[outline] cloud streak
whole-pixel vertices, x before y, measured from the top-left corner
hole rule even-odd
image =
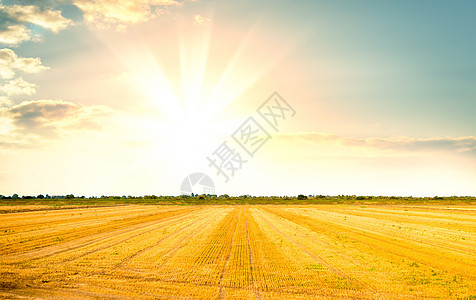
[[[96,27],[103,29],[113,28],[119,31],[122,31],[126,29],[128,25],[145,22],[160,14],[163,8],[168,7],[177,7],[182,5],[181,1],[171,0],[128,0],[122,1],[100,0],[76,0],[72,3],[82,10],[84,14],[84,19],[89,23]]]
[[[16,72],[33,73],[38,73],[45,70],[47,70],[50,68],[43,65],[40,58],[30,58],[18,57],[14,51],[5,47],[4,49],[0,49],[0,79],[9,79],[15,76]]]
[[[208,18],[203,16],[199,14],[193,16],[194,22],[197,25],[202,26],[206,26],[210,24],[211,24],[212,21],[211,18]]]
[[[277,136],[279,139],[303,141],[315,144],[334,145],[345,147],[352,147],[365,148],[389,151],[404,152],[430,152],[441,151],[459,153],[469,153],[476,154],[476,137],[472,136],[460,137],[447,137],[425,138],[398,137],[380,138],[359,138],[341,137],[336,135],[323,133],[309,132],[311,133],[287,134],[282,134]]]
[[[11,25],[7,26],[3,27],[5,28],[0,28],[0,43],[2,43],[15,46],[20,43],[24,41],[26,41],[34,39],[34,38],[31,33],[31,31],[24,26],[22,25]]]
[[[21,77],[8,81],[5,85],[0,86],[0,93],[3,93],[8,96],[23,95],[27,95],[29,96],[35,94],[37,85],[35,84],[24,81]]]
[[[13,103],[11,99],[7,97],[4,96],[0,96],[0,108],[5,107],[10,107]]]
[[[61,11],[49,9],[48,8],[36,5],[11,5],[7,6],[0,4],[0,43],[16,46],[24,41],[33,40],[39,40],[39,36],[32,34],[31,30],[27,28],[25,24],[33,24],[41,27],[56,33],[64,29],[73,24],[73,21],[63,17]]]
[[[36,100],[34,101],[26,101],[9,109],[4,109],[2,114],[4,119],[8,120],[13,127],[13,131],[23,134],[40,136],[47,138],[59,138],[62,133],[81,130],[94,131],[103,129],[101,119],[111,113],[113,109],[103,106],[83,106],[71,102],[60,100]]]
[[[44,28],[52,31],[56,33],[66,28],[73,23],[72,21],[63,17],[61,11],[55,10],[43,9],[37,6],[31,5],[13,5],[11,6],[0,6],[0,10],[1,9],[14,19],[20,22],[35,24]]]

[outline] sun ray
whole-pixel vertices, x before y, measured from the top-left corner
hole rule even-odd
[[[169,79],[159,57],[155,56],[150,46],[148,46],[146,41],[135,36],[128,36],[129,42],[125,46],[121,38],[111,37],[104,33],[96,32],[95,34],[127,70],[127,78],[132,85],[136,87],[137,91],[142,95],[144,99],[148,99],[156,108],[170,118],[178,118],[181,114],[180,102],[173,91],[170,78]]]
[[[225,88],[230,88],[226,86],[226,85],[230,75],[234,69],[238,61],[242,56],[245,49],[249,44],[254,32],[255,28],[254,26],[245,36],[242,40],[239,45],[221,76],[218,82],[215,86],[215,88],[207,102],[211,114],[221,111],[228,104],[232,101],[238,97],[229,90],[225,91]],[[224,97],[227,93],[228,99]]]
[[[211,57],[211,51],[224,51],[221,47],[211,49],[211,40],[215,37],[212,33],[212,24],[190,28],[190,24],[178,22],[175,34],[177,41],[176,53],[178,73],[171,69],[174,57],[162,56],[160,49],[154,48],[147,36],[133,36],[127,45],[122,44],[120,38],[101,36],[103,41],[126,68],[129,83],[136,87],[139,95],[157,108],[157,114],[152,114],[138,122],[135,130],[143,133],[135,137],[146,141],[147,146],[134,161],[125,166],[116,174],[113,181],[145,169],[161,169],[154,178],[150,178],[151,185],[159,185],[174,176],[184,176],[183,172],[193,171],[203,163],[212,146],[220,142],[218,135],[223,138],[226,120],[221,120],[221,112],[267,74],[271,69],[286,57],[298,44],[295,40],[285,42],[285,46],[263,55],[265,49],[272,46],[264,45],[263,34],[257,24],[253,26],[245,35],[227,63],[216,84],[212,89],[204,90],[204,83],[208,75],[207,70]],[[255,64],[256,59],[261,64]]]
[[[179,30],[179,49],[182,78],[182,87],[184,96],[185,108],[185,113],[188,117],[191,114],[200,114],[203,108],[200,104],[202,91],[203,82],[205,75],[209,52],[211,30],[211,26],[201,26],[194,31],[199,37],[194,36],[186,40],[184,32],[184,25],[181,23]]]
[[[253,38],[259,38],[254,35],[258,32],[258,25],[254,25],[241,42],[218,82],[214,91],[208,101],[208,107],[207,111],[212,115],[216,114],[224,109],[237,99],[267,74],[280,62],[303,42],[307,34],[303,32],[296,35],[287,41],[283,42],[281,48],[273,48],[272,52],[261,60],[259,66],[255,66],[242,77],[240,82],[234,82],[235,78],[231,78],[237,73],[237,68],[240,68],[242,60],[253,57],[253,50],[250,45],[253,45]]]

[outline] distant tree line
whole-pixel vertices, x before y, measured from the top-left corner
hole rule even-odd
[[[14,194],[10,196],[0,195],[0,204],[7,205],[44,204],[60,206],[72,204],[77,205],[113,205],[136,204],[180,205],[189,205],[256,204],[351,204],[367,205],[376,204],[408,204],[431,203],[440,204],[463,203],[476,204],[476,197],[468,196],[462,196],[442,197],[438,196],[430,197],[421,197],[373,196],[339,195],[338,196],[320,195],[308,195],[300,194],[296,196],[254,196],[250,195],[232,196],[225,194],[221,195],[209,194],[197,194],[174,196],[151,195],[135,196],[130,195],[114,196],[103,195],[99,197],[94,196],[90,197],[80,196],[76,196],[72,194],[64,195],[41,195],[34,196]]]
[[[21,198],[18,194],[14,194],[10,196],[8,196],[0,195],[0,199],[76,199],[74,198],[82,199],[86,199],[86,197],[84,196],[80,196],[76,197],[72,194],[66,195],[59,195],[51,196],[47,194],[46,195],[40,194],[36,196],[26,195],[21,196]]]

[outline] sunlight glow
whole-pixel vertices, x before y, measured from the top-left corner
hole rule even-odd
[[[133,162],[123,167],[122,171],[116,174],[117,179],[145,168],[156,168],[161,170],[155,181],[167,180],[167,176],[179,170],[186,172],[193,170],[206,161],[206,157],[233,131],[224,125],[231,122],[222,118],[223,112],[237,99],[251,88],[289,54],[298,44],[299,39],[294,38],[290,41],[286,41],[281,48],[276,49],[275,45],[267,44],[257,24],[238,40],[238,48],[228,48],[221,43],[223,31],[212,31],[212,26],[194,26],[180,22],[175,32],[163,33],[177,41],[176,47],[163,48],[155,42],[156,37],[148,36],[132,36],[132,41],[125,45],[120,38],[101,36],[102,40],[126,68],[123,81],[134,87],[141,102],[151,109],[148,116],[133,125],[140,134],[132,138],[143,141],[144,151]],[[231,55],[221,71],[215,67],[221,63],[214,58],[217,54],[221,57]]]

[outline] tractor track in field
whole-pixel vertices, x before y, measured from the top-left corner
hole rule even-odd
[[[0,214],[9,214],[22,213],[31,212],[52,211],[59,211],[70,210],[81,209],[98,208],[117,207],[128,206],[128,204],[113,204],[109,205],[100,205],[96,206],[92,205],[81,206],[75,207],[77,206],[57,207],[46,207],[36,208],[14,209],[0,209]]]
[[[158,265],[158,269],[162,268],[168,261],[176,253],[187,245],[189,241],[193,238],[194,234],[199,232],[203,229],[201,228],[197,228],[199,229],[195,230],[188,235],[186,239],[181,241],[180,243],[181,245],[170,249],[163,254],[166,258],[162,263]],[[208,225],[214,221],[215,220],[209,220],[203,227],[207,226]]]
[[[138,236],[143,235],[162,228],[166,226],[173,225],[179,222],[189,215],[181,215],[175,219],[172,217],[169,219],[165,219],[158,222],[154,224],[149,225],[149,226],[137,229],[133,229],[121,234],[130,233],[128,232],[144,229],[150,227],[157,226],[159,227],[154,228],[144,231],[138,233],[131,236],[129,236],[111,244],[91,250],[80,255],[61,261],[63,263],[73,261],[85,256],[107,249],[118,245],[126,241],[134,238]],[[176,221],[170,224],[161,224],[169,221]],[[184,229],[186,226],[178,231],[178,232]],[[161,241],[166,238],[165,236]],[[118,235],[116,235],[111,238],[113,238]],[[98,242],[104,241],[104,239]]]
[[[290,241],[296,245],[304,252],[312,258],[318,263],[322,264],[324,266],[330,271],[336,275],[347,280],[357,282],[363,287],[364,287],[375,296],[381,296],[381,293],[374,288],[369,286],[364,282],[355,277],[348,274],[342,270],[334,266],[326,260],[320,256],[316,254],[307,247],[287,234],[281,231],[277,228],[267,219],[262,214],[262,219],[271,227],[277,232]],[[290,220],[287,220],[295,224],[301,225]],[[270,213],[275,215],[279,217],[280,216],[275,214],[271,211]]]
[[[94,224],[73,230],[69,229],[65,232],[55,232],[45,236],[31,240],[24,244],[25,251],[31,251],[33,246],[45,244],[45,246],[40,246],[41,249],[35,251],[39,251],[56,245],[55,244],[51,245],[52,239],[59,236],[63,239],[71,239],[79,235],[87,237],[93,234],[97,235],[106,234],[114,230],[120,230],[127,227],[140,225],[147,221],[140,220],[145,218],[148,222],[153,222],[164,216],[163,219],[168,218],[167,213],[172,213],[170,217],[180,215],[186,213],[191,213],[195,210],[180,209],[182,210],[175,210],[171,212],[161,212],[150,214],[143,216],[135,216],[135,217],[118,221],[112,221],[99,225],[94,225]],[[68,242],[74,242],[78,240],[68,240]],[[4,255],[11,255],[11,253],[4,253]],[[4,245],[3,251],[7,249]],[[91,230],[92,232],[88,234]],[[11,244],[7,246],[13,245]]]
[[[267,224],[275,231],[279,234],[284,237],[289,241],[293,243],[298,246],[301,250],[307,254],[312,258],[318,263],[324,266],[330,271],[336,275],[343,278],[351,278],[350,276],[338,268],[335,267],[324,259],[310,250],[304,245],[287,234],[283,232],[280,230],[269,221],[265,216],[261,215],[262,220]]]
[[[244,214],[246,229],[246,236],[248,247],[248,252],[250,263],[250,269],[252,285],[253,289],[256,299],[262,300],[262,297],[256,285],[255,274],[253,270],[253,266],[255,265],[255,262],[252,250],[250,241],[249,234],[248,222],[246,214],[246,208],[245,210],[245,214]]]
[[[288,211],[286,216],[281,216],[278,214],[274,214],[294,223],[305,227],[314,232],[317,230],[311,227],[307,222],[313,223],[318,222],[325,225],[327,230],[331,230],[334,232],[340,232],[343,230],[360,237],[359,242],[363,243],[370,247],[401,257],[411,260],[420,260],[415,258],[415,256],[410,255],[407,253],[417,254],[424,257],[431,257],[431,259],[426,261],[422,261],[420,262],[436,268],[441,268],[433,263],[439,261],[433,258],[440,256],[435,252],[433,248],[426,247],[424,248],[419,248],[408,245],[402,245],[402,242],[393,241],[389,238],[383,238],[381,233],[364,231],[333,223],[325,222],[308,216],[300,215]],[[466,264],[462,264],[453,257],[453,263],[457,263],[460,267],[466,268]],[[463,274],[476,279],[476,275],[471,274],[471,272],[467,272]],[[292,220],[292,217],[297,218],[303,222],[301,223],[297,223]],[[437,249],[442,245],[431,245]],[[448,269],[447,265],[442,269]],[[418,241],[418,243],[426,244],[425,243]],[[412,241],[410,238],[406,240]],[[475,268],[476,268],[476,265],[472,264]],[[387,246],[392,244],[392,247]],[[402,249],[399,252],[398,249]],[[381,245],[386,245],[385,247]]]
[[[449,243],[448,241],[435,241],[419,239],[412,237],[404,236],[402,232],[397,232],[398,236],[392,236],[385,232],[381,230],[373,230],[363,227],[358,228],[344,225],[340,225],[330,220],[328,221],[324,221],[308,216],[304,214],[299,214],[306,218],[310,218],[320,222],[326,224],[326,226],[331,226],[335,228],[341,228],[348,231],[358,234],[366,235],[371,234],[377,238],[377,236],[381,236],[388,239],[397,238],[410,241],[416,243],[420,244],[424,244],[441,249],[443,248],[457,253],[470,254],[474,252],[470,247],[463,248],[462,246],[458,247]],[[290,211],[286,211],[291,214],[296,214],[296,212]],[[419,226],[413,224],[409,226]],[[426,238],[432,238],[431,236]],[[346,214],[341,214],[344,216]]]
[[[51,227],[45,227],[50,226],[60,225],[63,227],[64,225],[79,226],[83,224],[88,224],[89,221],[91,221],[93,212],[91,211],[86,211],[84,216],[69,219],[65,220],[64,219],[58,220],[44,221],[32,223],[26,223],[22,224],[14,225],[15,230],[19,233],[36,233],[47,230],[51,230]],[[112,210],[112,209],[106,212],[102,211],[102,215],[99,217],[110,219],[109,221],[117,221],[122,212],[118,210]],[[62,210],[61,213],[57,211],[51,212],[55,214],[48,217],[53,217],[58,218],[71,215],[67,210]],[[146,210],[137,208],[139,209],[133,210],[128,210],[128,212],[138,214],[138,217],[142,213],[146,214],[148,212]],[[11,225],[0,224],[0,230],[9,229]],[[182,210],[184,209],[170,209],[169,212],[173,212]],[[24,228],[31,229],[27,231],[19,231]],[[79,212],[73,210],[71,211],[77,213]],[[108,208],[114,208],[113,206]],[[31,220],[31,217],[27,218]],[[34,226],[32,229],[32,224]]]
[[[225,296],[225,287],[223,284],[223,280],[226,274],[227,269],[229,264],[232,252],[233,241],[241,216],[241,215],[243,211],[241,210],[234,228],[234,230],[230,241],[228,254],[227,254],[225,262],[223,266],[219,280],[219,284],[218,285],[220,286],[218,299],[222,300]]]
[[[129,275],[122,275],[121,279],[144,282],[161,282],[175,284],[179,284],[201,288],[200,287],[220,288],[224,286],[217,284],[202,282],[193,282],[185,280],[171,279],[158,278],[152,277],[148,277]],[[296,291],[289,290],[285,291],[274,291],[275,293],[279,293],[281,296],[283,293],[292,296],[303,296],[312,297],[319,296],[320,298],[335,299],[349,299],[349,296],[337,295],[326,293],[318,293],[314,290],[308,290]],[[226,286],[226,289],[237,291],[241,291],[244,289],[241,287]],[[369,296],[362,296],[362,299],[369,299]],[[91,273],[97,275],[105,275],[102,273]],[[360,299],[357,297],[353,297],[353,299]],[[189,297],[186,297],[185,298],[190,299]],[[178,297],[179,298],[183,298],[185,297]]]
[[[156,266],[157,271],[158,270],[162,269],[175,254],[186,246],[187,246],[190,241],[195,235],[197,233],[203,230],[207,226],[212,223],[216,219],[210,219],[201,226],[200,226],[188,234],[185,238],[180,240],[177,244],[161,254],[164,258],[162,262]],[[116,270],[121,267],[123,267],[126,263],[132,259],[127,257],[125,262],[121,262],[112,269]],[[161,278],[160,281],[169,282],[174,282],[172,280]],[[104,275],[105,271],[101,273],[98,273],[98,275]],[[183,281],[183,283],[191,283],[188,281]],[[142,251],[143,254],[146,251]],[[150,248],[146,250],[150,250]]]
[[[132,229],[128,226],[113,230],[99,233],[92,236],[86,236],[77,240],[70,241],[66,243],[73,245],[65,249],[64,245],[55,245],[42,248],[34,252],[30,252],[13,255],[9,257],[2,257],[6,261],[17,262],[32,261],[53,256],[59,254],[85,247],[116,237],[117,235],[124,234],[134,231],[157,225],[175,218],[181,218],[185,217],[192,212],[188,211],[181,214],[174,215],[166,218],[145,223],[134,224]],[[57,251],[50,253],[51,249],[47,249],[50,247],[57,248]],[[23,257],[25,256],[35,256],[33,257]],[[81,244],[77,245],[80,240]]]
[[[125,258],[119,263],[114,266],[113,269],[117,269],[122,267],[128,263],[129,261],[147,251],[158,246],[163,242],[171,238],[176,237],[180,233],[189,227],[195,225],[201,221],[206,220],[209,215],[207,215],[189,224],[162,238],[153,244],[146,247]],[[198,232],[204,227],[211,223],[213,219],[206,221],[202,226],[196,226],[199,228],[196,228],[186,235],[187,241],[191,239],[194,235],[194,234]],[[177,251],[182,248],[185,244],[181,247],[173,248],[169,250],[162,255],[169,257],[169,254],[173,251],[172,255]],[[159,268],[165,264],[167,260],[166,260],[157,267]]]

